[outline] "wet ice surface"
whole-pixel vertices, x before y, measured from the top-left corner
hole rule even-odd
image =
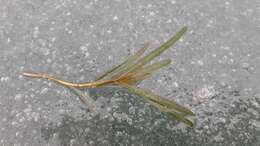
[[[0,145],[131,145],[258,145],[260,134],[260,122],[259,118],[260,106],[260,49],[260,2],[256,0],[220,1],[209,0],[203,3],[199,1],[177,1],[171,0],[163,1],[102,1],[98,0],[88,1],[53,0],[45,1],[12,1],[1,1],[0,8],[0,88]],[[101,108],[101,115],[94,115],[85,110],[79,100],[66,89],[44,80],[34,79],[28,79],[21,76],[21,72],[25,70],[31,70],[39,72],[48,72],[68,80],[79,82],[92,80],[99,74],[126,59],[146,42],[151,42],[151,49],[158,46],[185,25],[190,29],[183,39],[161,56],[161,58],[170,58],[174,61],[170,66],[157,73],[150,79],[144,82],[141,86],[192,109],[196,114],[194,128],[189,128],[162,114],[156,109],[141,101],[138,96],[132,95],[123,89],[107,88],[86,90]]]

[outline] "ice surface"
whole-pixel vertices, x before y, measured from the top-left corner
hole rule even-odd
[[[2,0],[0,4],[0,134],[0,145],[69,145],[73,146],[82,145],[204,145],[259,145],[260,141],[260,83],[260,0],[230,0],[220,1],[210,0],[202,2],[198,0],[171,0],[159,1],[147,0],[143,1],[129,0],[125,1],[121,0],[104,1],[98,0],[79,1],[71,0],[56,0],[34,1]],[[156,109],[141,101],[138,96],[129,94],[126,90],[114,88],[107,88],[86,90],[99,107],[100,115],[89,113],[80,102],[76,96],[72,94],[65,88],[44,80],[23,78],[21,72],[30,70],[41,72],[47,72],[67,80],[78,82],[94,80],[96,76],[100,74],[123,61],[147,42],[151,43],[152,48],[157,47],[183,26],[188,26],[189,30],[177,44],[162,55],[160,59],[171,58],[173,62],[170,66],[157,73],[150,79],[143,82],[141,86],[190,108],[196,114],[194,128],[187,127],[162,114]]]

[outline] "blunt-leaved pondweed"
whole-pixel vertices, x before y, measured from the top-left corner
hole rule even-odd
[[[195,113],[171,100],[167,99],[155,94],[150,91],[142,89],[137,86],[140,82],[150,76],[154,72],[159,69],[170,64],[171,60],[169,59],[162,60],[152,64],[146,65],[154,59],[179,40],[183,34],[187,31],[187,27],[184,27],[179,31],[172,37],[166,42],[162,45],[149,53],[143,57],[144,52],[148,49],[148,44],[145,44],[143,48],[142,48],[134,54],[128,59],[119,65],[113,68],[102,75],[98,76],[96,80],[92,82],[78,83],[74,83],[62,80],[52,76],[48,74],[42,73],[24,72],[23,75],[28,77],[39,78],[44,78],[55,82],[68,88],[79,97],[82,102],[87,105],[88,108],[93,111],[95,108],[93,104],[93,100],[90,98],[86,98],[79,89],[88,88],[95,88],[112,85],[121,87],[125,88],[130,92],[138,95],[145,101],[156,107],[163,112],[188,125],[193,127],[193,122],[188,119],[187,116],[193,116]]]

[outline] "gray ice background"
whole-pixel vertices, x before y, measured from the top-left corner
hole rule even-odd
[[[260,145],[260,12],[260,0],[254,0],[150,0],[30,0],[0,0],[0,136],[0,145],[6,146],[41,145],[47,145],[51,146],[62,145],[76,146],[81,145],[89,146],[116,145],[171,145],[223,145],[227,146],[234,145]],[[98,75],[123,61],[146,43],[150,42],[151,48],[155,48],[165,41],[183,26],[188,26],[189,30],[181,40],[158,59],[172,58],[172,62],[169,66],[156,73],[149,79],[143,82],[140,86],[190,108],[197,116],[192,118],[195,122],[195,126],[191,128],[177,122],[161,113],[156,109],[141,101],[139,97],[131,94],[122,89],[106,88],[83,91],[91,96],[100,107],[101,115],[93,115],[84,109],[77,97],[64,88],[46,80],[24,78],[21,73],[25,71],[47,72],[67,80],[78,82],[93,80]]]

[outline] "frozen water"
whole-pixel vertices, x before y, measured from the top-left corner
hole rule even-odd
[[[74,146],[81,145],[220,145],[259,145],[260,141],[260,77],[260,18],[260,0],[227,0],[221,1],[209,0],[202,3],[198,0],[132,1],[115,0],[111,1],[91,0],[85,1],[65,0],[25,1],[10,0],[0,2],[0,134],[0,145],[70,145]],[[157,47],[183,26],[188,26],[189,30],[177,44],[162,55],[160,59],[171,58],[173,63],[140,85],[144,88],[148,88],[157,93],[190,108],[196,114],[194,127],[190,128],[168,117],[146,103],[142,102],[138,96],[129,93],[123,89],[112,88],[92,89],[88,91],[98,107],[100,115],[91,113],[82,105],[77,97],[64,88],[44,80],[23,78],[22,71],[31,70],[39,72],[47,72],[58,76],[64,79],[78,82],[89,81],[113,66],[123,61],[147,42],[151,43],[151,48]]]

